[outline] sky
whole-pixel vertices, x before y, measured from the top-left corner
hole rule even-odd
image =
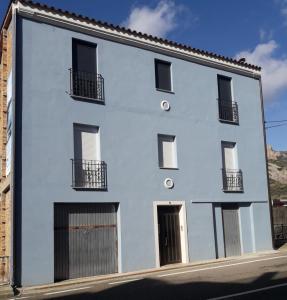
[[[38,2],[64,9],[111,23],[125,26],[140,31],[163,37],[201,49],[236,58],[245,57],[247,62],[262,66],[262,72],[265,118],[267,127],[276,126],[266,130],[267,142],[276,150],[287,150],[287,8],[287,0],[240,0],[235,1],[225,0],[120,0],[38,0]],[[2,20],[5,14],[9,0],[0,0],[0,19]],[[279,123],[280,120],[286,120],[286,123]]]

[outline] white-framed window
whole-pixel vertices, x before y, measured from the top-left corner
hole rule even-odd
[[[105,162],[101,161],[100,144],[100,136],[99,127],[79,124],[74,124],[74,148],[73,171],[73,187],[78,188],[106,189],[106,166]]]
[[[223,169],[228,170],[237,170],[238,168],[238,162],[237,147],[236,143],[232,142],[227,142],[223,141],[221,145],[222,145],[222,155]]]
[[[99,127],[79,124],[74,124],[74,158],[77,159],[82,160],[99,161],[101,160],[100,145],[100,138]]]
[[[12,72],[11,70],[8,76],[7,85],[7,107],[8,107],[12,99]]]
[[[11,135],[10,135],[7,140],[6,151],[6,175],[7,177],[10,173],[11,169],[11,164],[12,148],[12,140]]]
[[[243,192],[243,177],[241,169],[239,169],[238,157],[237,150],[237,144],[233,142],[228,142],[222,141],[221,145],[222,149],[222,167],[223,191],[228,192]]]
[[[173,169],[178,168],[177,159],[177,155],[176,138],[174,135],[170,135],[158,134],[158,157],[159,167],[162,168],[171,168]]]

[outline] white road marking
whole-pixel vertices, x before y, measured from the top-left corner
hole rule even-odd
[[[137,278],[133,279],[125,280],[123,281],[111,282],[107,283],[110,285],[119,284],[129,282],[141,280],[143,278]]]
[[[71,289],[59,291],[46,293],[43,295],[51,295],[55,294],[66,293],[80,290],[89,289],[92,287],[81,287],[79,288]]]
[[[263,291],[277,288],[285,286],[287,286],[287,283],[283,283],[285,284],[280,284],[257,289],[251,290],[244,292],[237,293],[224,296],[223,296],[212,298],[206,299],[209,300],[215,300],[226,299],[238,296],[250,294],[259,292]]]
[[[11,298],[8,300],[14,300],[23,299],[27,299],[30,297],[25,296],[23,297]]]
[[[234,266],[247,264],[264,261],[273,260],[278,259],[287,258],[287,255],[283,256],[281,256],[268,258],[255,260],[251,261],[247,261],[230,264],[217,266],[204,268],[199,269],[195,269],[184,271],[171,273],[165,274],[157,275],[157,277],[165,277],[177,275],[189,273],[191,273],[203,271],[217,269],[226,268]]]

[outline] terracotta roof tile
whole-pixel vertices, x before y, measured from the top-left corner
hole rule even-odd
[[[191,47],[191,46],[175,42],[170,40],[164,39],[144,33],[138,32],[134,30],[117,25],[109,23],[96,20],[92,18],[57,8],[29,0],[12,0],[16,3],[18,1],[24,5],[28,5],[39,9],[43,9],[60,14],[62,14],[68,17],[73,17],[90,23],[126,33],[132,34],[136,36],[158,42],[192,52],[227,62],[233,63],[235,65],[242,66],[251,69],[259,71],[261,70],[261,67],[254,65],[248,63],[243,61],[238,60],[211,52]]]

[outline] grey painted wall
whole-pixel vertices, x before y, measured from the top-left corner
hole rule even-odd
[[[269,226],[268,203],[255,203],[268,200],[267,193],[259,84],[257,80],[203,66],[129,46],[23,19],[18,24],[21,32],[17,46],[23,59],[18,61],[18,72],[23,74],[22,82],[18,81],[18,102],[22,101],[22,118],[20,126],[22,130],[22,158],[18,180],[22,187],[20,213],[22,218],[21,235],[21,261],[22,285],[28,285],[53,282],[53,207],[55,202],[120,202],[120,212],[122,272],[155,267],[155,255],[153,213],[153,201],[186,200],[190,260],[215,258],[212,202],[252,202],[254,215],[256,250],[271,248],[271,241],[265,235]],[[76,191],[71,188],[71,159],[73,155],[73,122],[99,126],[101,134],[101,158],[108,164],[108,192]],[[72,37],[98,43],[98,70],[105,79],[105,105],[73,100],[69,95],[69,69],[72,65]],[[244,193],[223,194],[221,172],[221,140],[236,142],[238,146],[239,165],[243,172],[244,180]],[[217,96],[217,73],[233,77],[234,98],[238,102],[240,117],[240,126],[223,124],[218,121]],[[163,170],[158,168],[157,133],[176,135],[179,170]],[[155,57],[172,62],[172,71],[174,94],[160,92],[155,89],[154,61]],[[175,188],[169,191],[163,187],[163,180],[167,177],[174,178]],[[165,113],[159,108],[162,99],[170,101],[171,110]],[[247,251],[252,246],[246,245]]]
[[[243,253],[250,253],[255,252],[254,246],[254,242],[253,229],[252,231],[253,224],[250,217],[251,212],[251,208],[250,204],[244,204],[246,205],[241,205],[239,209],[240,222],[240,226],[242,243],[242,249]]]
[[[264,221],[268,218],[268,203],[264,202],[266,203],[252,203],[252,210],[253,214],[252,215],[254,226],[255,246],[255,250],[258,251],[268,250],[272,249],[271,230],[271,228],[267,222]]]

